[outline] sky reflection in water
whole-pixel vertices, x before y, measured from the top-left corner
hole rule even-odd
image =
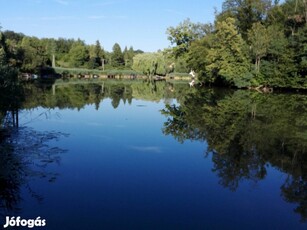
[[[82,109],[49,109],[45,116],[41,116],[47,109],[40,107],[30,112],[26,110],[21,113],[21,124],[33,119],[27,126],[38,131],[53,131],[70,134],[50,142],[50,147],[56,146],[68,151],[61,155],[60,163],[48,166],[49,170],[57,171],[58,176],[53,182],[39,178],[30,179],[28,183],[32,190],[43,198],[40,202],[30,193],[26,186],[22,187],[21,195],[23,199],[19,205],[21,210],[19,215],[25,218],[33,218],[40,216],[47,220],[47,229],[305,229],[307,224],[300,222],[301,217],[293,211],[297,205],[291,203],[287,203],[281,195],[281,186],[287,178],[286,174],[279,171],[267,164],[267,176],[262,180],[257,181],[242,179],[237,189],[233,191],[222,186],[217,172],[213,172],[212,152],[206,158],[207,143],[203,141],[194,141],[186,140],[182,143],[175,140],[173,136],[163,134],[165,118],[159,110],[165,109],[164,101],[154,102],[133,99],[131,104],[121,102],[115,110],[112,106],[111,99],[103,99],[97,111],[94,105],[87,105]]]

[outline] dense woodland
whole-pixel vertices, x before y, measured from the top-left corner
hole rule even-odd
[[[30,37],[20,33],[16,33],[12,31],[4,31],[3,34],[8,53],[8,60],[11,66],[17,67],[24,72],[35,72],[38,67],[49,66],[85,68],[91,69],[98,68],[131,68],[133,56],[138,53],[144,52],[140,50],[134,50],[131,46],[128,50],[126,46],[123,51],[119,44],[115,43],[111,52],[105,51],[98,40],[92,45],[87,45],[84,41],[80,40],[60,38],[59,39],[47,38],[40,39],[36,37]]]
[[[199,81],[212,85],[219,85],[243,88],[263,85],[275,88],[288,88],[307,89],[307,0],[287,0],[283,2],[267,0],[224,0],[221,12],[216,12],[214,24],[195,23],[187,19],[175,27],[169,27],[166,32],[171,45],[168,49],[152,53],[144,53],[140,50],[135,50],[131,47],[122,49],[119,44],[115,43],[111,52],[105,51],[99,41],[92,45],[88,45],[82,40],[59,38],[60,39],[46,38],[40,39],[11,31],[5,31],[1,33],[1,57],[6,59],[9,66],[18,69],[23,72],[36,72],[38,67],[49,66],[95,69],[132,69],[147,75],[165,75],[171,72],[188,73],[192,68],[197,74]]]
[[[266,85],[276,88],[307,88],[307,0],[287,0],[283,2],[266,0],[227,0],[223,2],[222,12],[217,12],[214,24],[193,23],[188,19],[182,22],[177,27],[169,27],[167,31],[168,37],[174,47],[164,50],[164,62],[157,62],[157,73],[160,73],[159,63],[163,67],[167,63],[167,68],[174,66],[176,72],[187,72],[191,69],[196,70],[200,81],[213,85],[226,85],[240,88]],[[134,63],[139,68],[144,68],[144,63]],[[139,59],[146,54],[142,54],[135,57]]]

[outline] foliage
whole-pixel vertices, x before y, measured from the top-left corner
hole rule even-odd
[[[243,35],[241,36],[245,39],[247,38],[247,34],[249,29],[251,29],[253,24],[261,21],[265,19],[271,6],[271,0],[225,0],[222,7],[223,9],[222,15],[227,15],[235,18],[235,22],[238,27],[239,33]]]
[[[81,42],[75,43],[73,44],[69,52],[69,60],[70,64],[72,67],[76,67],[83,66],[89,59],[89,54],[87,49],[86,48],[84,43],[80,41]]]
[[[56,72],[54,73],[56,73],[64,75],[76,75],[81,74],[88,75],[86,74],[93,75],[120,75],[118,76],[127,75],[134,75],[143,74],[139,72],[133,70],[117,69],[104,70],[104,71],[97,69],[91,69],[91,70],[83,68],[68,68],[56,67],[52,69]]]
[[[137,71],[149,76],[156,75],[166,75],[168,72],[168,67],[166,59],[162,52],[159,52],[155,53],[145,53],[136,55],[133,59],[133,64],[132,68]]]
[[[113,51],[112,55],[111,56],[111,64],[113,67],[117,67],[125,65],[124,64],[124,56],[121,49],[120,45],[117,43],[115,43],[112,49]]]
[[[132,46],[131,46],[128,50],[126,46],[123,52],[124,62],[126,67],[131,68],[133,63],[133,58],[135,55],[135,53]]]
[[[185,60],[187,64],[186,69],[193,69],[197,74],[199,80],[205,83],[215,85],[242,87],[256,87],[264,85],[274,88],[284,88],[307,89],[307,60],[306,50],[307,38],[307,1],[290,0],[279,3],[279,1],[263,0],[225,0],[223,4],[222,12],[216,14],[215,25],[200,36],[192,36],[198,33],[193,33],[193,23],[189,21],[181,23],[176,27],[172,27],[167,31],[169,34],[169,39],[174,46],[171,50],[177,60]]]
[[[249,70],[249,63],[245,49],[245,43],[241,36],[237,31],[234,24],[235,20],[232,18],[227,18],[226,20],[221,22],[217,22],[216,29],[216,33],[212,46],[207,55],[208,61],[207,69],[211,72],[214,78],[222,77],[227,82],[238,87],[244,87],[249,85],[250,81],[248,74]]]
[[[189,67],[198,73],[198,77],[202,82],[211,83],[214,81],[213,76],[209,73],[208,72],[207,67],[209,64],[208,59],[206,58],[211,47],[213,42],[213,35],[211,34],[206,36],[199,40],[197,40],[191,44],[190,50],[188,54],[187,63]]]
[[[44,53],[44,48],[41,43],[41,42],[38,38],[34,37],[23,37],[22,41],[21,42],[21,48],[23,49],[22,66],[22,70],[27,72],[28,71],[32,71],[37,67],[41,67],[45,65],[46,65],[48,57],[47,57],[45,51]]]
[[[19,106],[23,99],[23,92],[18,80],[18,74],[17,70],[9,65],[9,58],[10,54],[8,50],[4,36],[0,30],[0,114],[4,114],[8,111],[16,110]],[[3,122],[0,120],[0,124]]]
[[[100,67],[101,65],[102,67],[102,62],[104,62],[105,57],[105,53],[101,47],[99,40],[97,40],[95,45],[90,45],[88,49],[89,51],[89,60],[87,64],[86,63],[87,68],[91,69],[95,69]]]
[[[173,52],[176,58],[187,52],[192,41],[197,40],[201,38],[207,33],[211,30],[211,25],[209,25],[198,23],[194,23],[189,20],[191,19],[187,19],[182,22],[176,27],[170,27],[167,29],[168,39],[170,40],[171,44],[175,44],[176,45],[173,50]]]
[[[7,58],[9,62],[10,66],[18,68],[23,72],[27,72],[32,73],[37,72],[37,68],[52,66],[53,56],[55,57],[55,67],[77,68],[100,69],[115,68],[130,69],[132,65],[132,60],[135,55],[144,51],[139,50],[135,50],[131,47],[122,52],[118,43],[115,43],[114,46],[116,49],[109,53],[110,52],[105,51],[98,40],[93,44],[87,45],[84,41],[80,40],[60,38],[56,39],[52,38],[46,38],[40,39],[36,37],[30,37],[20,33],[16,33],[12,31],[3,31],[3,38],[6,37],[5,42],[8,50],[8,54]]]
[[[259,22],[253,24],[251,29],[248,32],[248,41],[250,42],[252,54],[255,61],[255,69],[258,74],[260,70],[260,62],[262,57],[266,56],[270,40],[269,39],[269,34],[267,28]]]
[[[125,47],[123,51],[118,43],[115,43],[111,52],[106,52],[98,40],[94,45],[87,45],[81,40],[61,38],[57,39],[49,38],[40,39],[11,31],[6,31],[2,33],[0,40],[5,42],[5,49],[0,49],[0,56],[5,59],[10,67],[17,68],[24,72],[34,73],[39,68],[52,65],[54,55],[56,67],[73,68],[101,69],[105,70],[114,69],[129,69],[133,68],[148,75],[156,74],[163,75],[173,72],[187,73],[192,70],[196,71],[199,80],[209,84],[236,87],[257,87],[263,85],[275,88],[307,89],[307,1],[301,0],[274,1],[270,0],[224,0],[221,13],[216,11],[215,24],[194,23],[188,18],[177,25],[167,28],[168,38],[172,46],[161,53],[157,52],[151,55],[145,54],[140,50]],[[143,68],[140,63],[144,64]]]

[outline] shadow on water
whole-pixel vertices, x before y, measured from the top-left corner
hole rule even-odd
[[[61,136],[67,136],[66,134],[55,132],[40,132],[24,127],[19,127],[19,109],[22,108],[25,99],[24,88],[17,79],[17,72],[13,69],[6,69],[2,68],[0,72],[0,216],[4,216],[18,213],[19,209],[19,204],[22,199],[21,189],[26,188],[30,195],[39,202],[43,201],[43,197],[31,188],[30,181],[35,178],[42,178],[52,183],[58,176],[56,172],[53,172],[48,169],[48,165],[60,163],[61,155],[66,150],[56,147],[52,147],[49,142],[58,140]]]
[[[307,101],[307,96],[296,94],[262,94],[249,91],[219,91],[211,89],[205,89],[188,94],[180,101],[180,105],[168,105],[160,112],[168,117],[163,129],[164,135],[171,135],[180,142],[187,140],[195,140],[207,142],[208,146],[205,155],[212,156],[213,170],[220,178],[219,183],[226,188],[235,191],[243,180],[258,182],[267,176],[269,167],[273,167],[287,174],[287,178],[281,186],[281,194],[284,200],[296,204],[295,212],[300,214],[302,221],[307,221]]]
[[[24,127],[21,128],[12,128],[6,138],[1,140],[0,145],[0,152],[1,156],[0,161],[0,214],[4,216],[9,214],[18,212],[18,205],[22,198],[21,195],[21,188],[24,187],[31,196],[39,202],[43,201],[43,197],[32,189],[30,183],[34,179],[42,179],[50,182],[54,182],[58,176],[58,174],[47,168],[53,164],[59,164],[61,160],[61,156],[66,150],[56,147],[50,147],[49,142],[58,140],[60,138],[68,135],[57,132],[40,132]]]

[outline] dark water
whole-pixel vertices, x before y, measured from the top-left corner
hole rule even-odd
[[[25,219],[34,219],[39,216],[47,220],[47,229],[307,229],[307,97],[303,95],[278,94],[268,95],[245,91],[222,91],[189,89],[186,84],[159,83],[155,84],[139,83],[114,83],[61,86],[53,91],[51,87],[44,88],[28,87],[28,98],[19,114],[21,128],[13,133],[2,149],[4,156],[1,160],[1,224],[5,223],[5,216],[20,216]]]

